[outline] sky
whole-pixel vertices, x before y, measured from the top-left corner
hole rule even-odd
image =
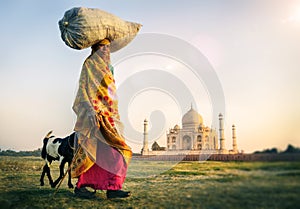
[[[143,25],[137,37],[130,44],[120,51],[112,54],[115,70],[116,85],[125,93],[129,92],[128,87],[135,91],[130,96],[120,95],[121,119],[129,117],[124,127],[136,134],[128,142],[134,152],[140,152],[142,140],[143,122],[146,117],[149,121],[151,129],[154,133],[149,137],[150,142],[158,141],[161,146],[166,146],[166,132],[177,124],[182,127],[181,117],[193,106],[201,115],[206,126],[218,129],[216,118],[218,114],[214,108],[221,105],[224,111],[226,148],[232,149],[231,125],[236,125],[238,149],[247,153],[274,147],[283,150],[290,144],[300,147],[299,127],[300,121],[300,81],[300,0],[184,0],[144,1],[133,0],[123,1],[92,0],[80,1],[55,0],[49,1],[27,0],[4,1],[0,2],[0,23],[1,27],[0,42],[2,49],[0,53],[0,98],[0,149],[33,150],[42,147],[42,140],[49,130],[53,130],[55,135],[61,137],[69,135],[73,130],[76,117],[71,109],[76,93],[81,68],[85,59],[90,53],[90,49],[75,50],[65,45],[61,38],[58,23],[66,11],[74,7],[83,7],[98,8],[113,14],[125,20],[139,23]],[[180,57],[172,56],[173,51],[161,53],[144,53],[121,60],[122,56],[130,54],[130,50],[146,47],[148,41],[155,45],[156,41],[151,38],[151,34],[169,38],[167,42],[187,46],[181,50]],[[194,70],[186,59],[189,50],[196,50],[202,61],[210,70],[213,80],[197,77]],[[212,93],[219,84],[220,100],[214,100]],[[169,79],[179,83],[175,86],[169,85]],[[165,45],[157,40],[163,52]],[[194,99],[185,99],[186,92]],[[146,83],[149,88],[141,88]],[[181,88],[181,82],[186,89]],[[176,94],[171,93],[176,88]],[[159,129],[156,135],[155,127]]]

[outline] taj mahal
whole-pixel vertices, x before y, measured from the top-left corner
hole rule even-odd
[[[145,118],[144,123],[144,130],[143,147],[141,151],[141,155],[162,155],[187,154],[235,154],[239,153],[237,148],[236,131],[235,125],[232,125],[232,149],[230,150],[226,149],[225,144],[223,115],[220,112],[219,117],[219,136],[217,130],[204,125],[203,119],[201,115],[191,107],[190,109],[182,118],[182,129],[179,125],[175,125],[174,128],[170,128],[166,135],[166,143],[167,147],[160,147],[157,142],[153,142],[151,151],[148,145],[148,122]]]

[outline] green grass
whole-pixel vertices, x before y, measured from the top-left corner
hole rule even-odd
[[[39,179],[44,162],[40,158],[32,157],[7,157],[1,156],[0,161],[0,208],[115,208],[217,208],[227,208],[231,209],[238,208],[254,209],[259,208],[299,208],[300,202],[300,162],[215,162],[211,161],[199,162],[186,162],[176,163],[172,162],[138,161],[134,160],[130,165],[124,189],[132,191],[133,196],[127,199],[106,200],[104,191],[98,191],[96,199],[91,200],[79,199],[73,196],[73,189],[67,189],[66,179],[54,196],[55,189],[51,189],[45,177],[45,186],[39,186]],[[51,169],[55,179],[58,175],[58,163],[54,162]],[[76,178],[72,182],[76,184]]]

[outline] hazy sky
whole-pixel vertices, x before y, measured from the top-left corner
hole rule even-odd
[[[71,108],[76,92],[80,71],[84,60],[90,53],[89,49],[79,51],[67,47],[60,37],[58,22],[63,16],[65,11],[71,8],[80,6],[98,8],[114,14],[126,20],[143,24],[140,34],[154,33],[169,35],[189,43],[196,48],[208,59],[222,86],[225,100],[225,135],[227,148],[231,149],[231,125],[235,123],[237,130],[238,149],[248,152],[274,147],[285,149],[288,143],[300,147],[299,127],[300,121],[300,81],[300,0],[184,0],[142,1],[138,0],[86,1],[55,0],[49,1],[26,0],[8,0],[0,2],[0,22],[1,27],[0,42],[2,49],[0,53],[0,95],[1,99],[0,110],[0,149],[31,150],[42,147],[42,138],[51,129],[58,136],[66,136],[72,132],[75,120],[74,114]],[[129,59],[115,66],[117,85],[121,85],[131,73],[149,69],[170,72],[188,86],[195,98],[194,106],[203,117],[205,125],[212,126],[212,106],[209,95],[202,84],[197,82],[184,64],[164,56],[145,55]],[[164,115],[166,121],[163,132],[177,124],[181,125],[181,116],[190,109],[191,101],[187,101],[182,113],[166,92],[154,89],[138,92],[134,98],[130,98],[130,103],[127,110],[132,128],[140,133],[141,138],[129,143],[135,152],[139,152],[141,148],[143,123],[144,118],[149,118],[153,111],[160,110]],[[165,134],[158,139],[160,145],[165,146]],[[159,80],[159,76],[152,79]],[[134,46],[135,42],[130,43]]]

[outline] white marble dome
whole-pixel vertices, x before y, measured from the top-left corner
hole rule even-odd
[[[191,107],[191,109],[183,116],[182,120],[182,124],[183,126],[189,124],[197,125],[202,124],[203,124],[203,120],[201,115]]]

